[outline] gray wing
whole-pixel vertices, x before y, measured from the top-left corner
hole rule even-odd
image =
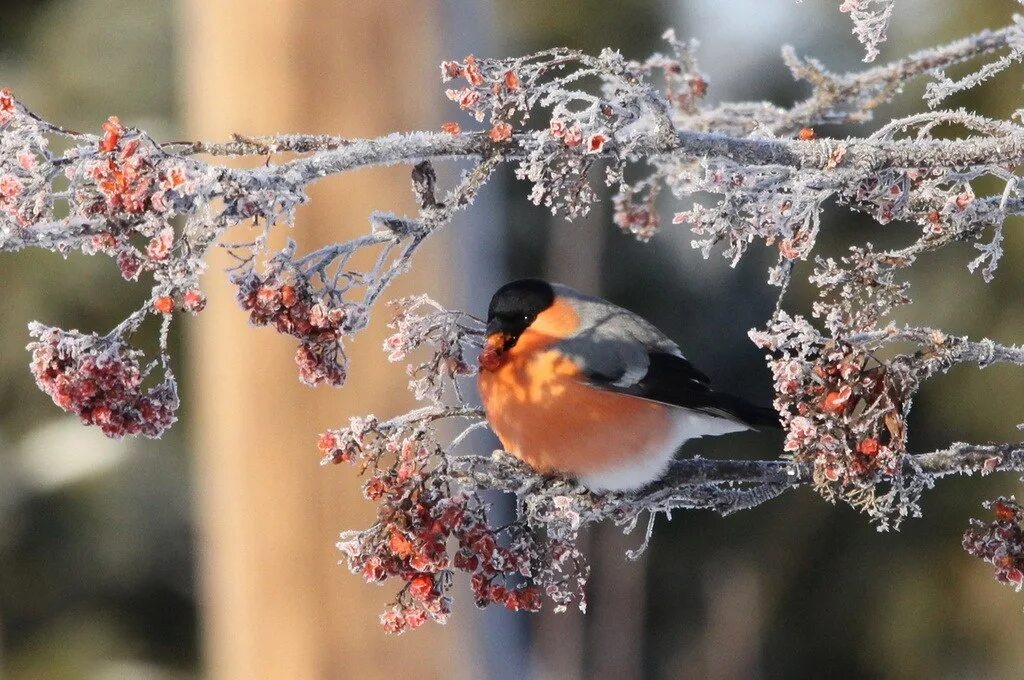
[[[651,324],[633,313],[600,299],[585,296],[564,286],[555,284],[556,293],[571,300],[580,316],[582,330],[555,345],[557,349],[572,358],[581,368],[589,383],[602,389],[697,411],[754,427],[779,427],[778,415],[771,409],[756,406],[739,397],[714,391],[710,386],[710,379],[684,357],[677,345]]]
[[[557,295],[567,299],[573,304],[580,317],[581,330],[557,344],[557,349],[570,357],[579,364],[590,379],[620,388],[634,386],[647,375],[651,353],[675,356],[688,365],[678,346],[653,325],[637,315],[602,299],[587,296],[560,284],[553,284]],[[694,368],[693,377],[706,385],[709,379]]]

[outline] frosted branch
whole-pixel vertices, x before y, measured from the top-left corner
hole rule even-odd
[[[343,386],[349,369],[345,342],[368,325],[391,283],[409,269],[422,244],[470,205],[496,168],[507,164],[530,185],[528,199],[570,219],[582,216],[611,186],[614,224],[644,242],[658,235],[664,203],[673,203],[671,223],[688,227],[704,257],[719,251],[733,266],[757,243],[778,253],[766,279],[780,291],[775,313],[749,336],[765,352],[785,440],[780,458],[754,461],[679,460],[662,480],[635,495],[594,495],[569,480],[540,477],[509,455],[479,456],[473,435],[484,423],[467,395],[485,323],[423,295],[393,301],[392,335],[383,344],[388,361],[406,361],[410,389],[423,406],[389,419],[363,416],[320,437],[324,464],[351,463],[364,476],[363,495],[379,507],[373,526],[344,534],[339,545],[350,568],[371,583],[395,578],[404,585],[381,619],[391,633],[448,620],[454,571],[467,573],[476,603],[536,611],[546,598],[556,610],[585,605],[586,560],[576,542],[582,526],[604,520],[645,530],[632,557],[649,544],[657,515],[696,508],[726,513],[752,509],[796,487],[810,486],[827,500],[850,503],[884,530],[920,513],[920,498],[938,479],[955,473],[1024,472],[1024,444],[958,444],[927,454],[908,453],[907,418],[921,384],[954,365],[1024,365],[1024,348],[953,336],[935,328],[893,326],[891,314],[911,300],[906,271],[952,243],[969,243],[979,252],[964,265],[990,281],[1003,257],[1004,223],[1024,210],[1016,169],[1024,160],[1024,125],[965,110],[935,110],[938,102],[1018,64],[1024,51],[1022,20],[857,73],[833,74],[819,62],[784,49],[783,61],[812,92],[789,108],[747,101],[707,104],[709,81],[698,65],[696,44],[665,34],[668,51],[635,62],[608,48],[596,56],[560,47],[520,57],[447,61],[440,67],[448,98],[482,127],[469,132],[452,120],[437,131],[395,133],[371,139],[299,134],[233,137],[225,142],[158,141],[112,116],[97,134],[74,131],[39,118],[6,89],[0,90],[0,253],[31,248],[109,256],[125,280],[145,282],[139,308],[105,335],[32,324],[32,374],[56,405],[110,436],[159,436],[174,422],[178,396],[166,339],[172,321],[207,307],[199,282],[212,248],[225,249],[233,260],[228,273],[251,323],[294,338],[299,379],[310,385]],[[292,239],[277,253],[267,248],[271,232],[294,219],[312,184],[362,167],[409,165],[415,215],[374,212],[363,235],[305,253]],[[964,541],[968,550],[996,566],[998,579],[1024,583],[1024,540],[994,539],[1023,531],[1024,510],[1005,498],[995,503],[998,527],[977,526]],[[885,251],[861,241],[840,257],[822,258],[815,250],[830,205],[860,213],[907,236],[905,243]],[[924,78],[928,109],[843,139],[819,138],[812,125],[867,122],[911,80]],[[871,60],[895,10],[892,0],[843,1]],[[789,314],[782,295],[798,274],[818,290],[810,318]],[[489,522],[485,488],[515,494],[519,511],[514,521],[498,528]],[[160,319],[158,355],[147,359],[133,338],[150,315]],[[249,170],[225,167],[218,158],[264,156],[267,163]],[[455,163],[461,172],[447,187],[433,169],[438,162]],[[974,71],[956,82],[944,76],[945,68],[968,63]],[[974,186],[998,187],[977,197]]]

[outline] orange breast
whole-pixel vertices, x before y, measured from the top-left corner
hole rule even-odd
[[[565,334],[543,332],[564,321],[565,309],[549,318],[539,318],[520,339],[500,367],[492,371],[481,371],[478,382],[488,421],[505,449],[541,472],[557,472],[580,475],[618,468],[655,447],[664,446],[672,430],[671,411],[663,405],[598,389],[585,384],[576,363],[549,347]]]

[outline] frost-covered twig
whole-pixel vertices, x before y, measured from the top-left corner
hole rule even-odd
[[[864,60],[870,62],[877,58],[879,45],[887,39],[887,33],[895,8],[895,0],[843,0],[840,6],[840,12],[849,13],[853,22],[853,32],[864,47],[866,52]]]
[[[704,458],[677,459],[662,479],[639,492],[631,494],[592,494],[567,482],[548,480],[549,488],[529,482],[532,472],[503,452],[496,452],[490,456],[457,456],[450,461],[449,471],[453,480],[472,489],[497,489],[516,494],[527,486],[535,496],[560,496],[570,492],[581,507],[574,509],[590,523],[608,518],[619,519],[641,512],[700,508],[723,511],[732,495],[749,484],[754,489],[769,487],[784,491],[813,483],[813,470],[807,466],[779,460],[720,460]],[[908,473],[918,474],[929,481],[953,475],[989,474],[995,472],[1024,472],[1024,442],[997,444],[972,444],[957,442],[944,449],[910,456],[904,464]]]

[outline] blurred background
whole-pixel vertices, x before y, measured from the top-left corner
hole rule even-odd
[[[27,370],[26,324],[33,319],[85,331],[106,331],[141,301],[146,291],[122,281],[108,259],[30,252],[2,258],[0,279],[0,678],[340,678],[407,677],[504,678],[1018,678],[1024,663],[1024,600],[990,578],[990,569],[961,552],[958,537],[984,498],[1017,492],[1016,478],[949,479],[924,498],[925,515],[894,533],[878,533],[850,508],[830,506],[806,489],[725,520],[709,513],[681,513],[658,526],[649,551],[635,564],[622,556],[640,540],[601,526],[587,535],[594,566],[588,614],[520,616],[497,611],[476,612],[462,588],[452,624],[391,639],[380,632],[375,619],[392,590],[369,588],[337,563],[337,531],[365,525],[373,509],[360,501],[352,470],[317,466],[315,434],[358,413],[393,413],[407,406],[402,369],[382,361],[379,345],[385,314],[355,343],[353,380],[340,392],[298,386],[288,340],[248,327],[215,265],[206,282],[212,301],[206,313],[174,328],[183,397],[182,422],[161,441],[112,441],[64,416],[35,386]],[[862,53],[834,2],[794,4],[791,0],[526,0],[500,3],[493,0],[179,0],[0,0],[0,80],[41,115],[71,127],[94,130],[111,113],[163,140],[298,131],[370,136],[398,129],[434,129],[450,118],[474,126],[444,99],[436,65],[447,56],[518,54],[559,44],[596,51],[609,44],[638,59],[659,48],[664,27],[700,39],[712,99],[791,101],[805,94],[780,63],[778,47],[788,42],[835,70],[859,69]],[[492,289],[508,278],[543,274],[633,308],[667,331],[725,389],[766,403],[770,376],[745,331],[770,315],[774,293],[764,283],[771,254],[755,248],[734,271],[719,256],[706,263],[690,248],[688,233],[670,226],[646,246],[616,232],[605,202],[585,220],[567,224],[526,203],[527,187],[505,170],[447,235],[435,242],[395,293],[430,290],[443,302],[481,312]],[[969,246],[927,257],[912,275],[914,304],[900,317],[956,332],[1024,343],[1024,286],[1017,276],[1024,244],[1009,230],[1006,259],[994,284],[966,273]],[[924,452],[952,440],[1005,441],[1019,437],[1024,382],[1013,368],[958,368],[926,385],[912,414],[911,449]],[[294,233],[304,249],[364,231],[370,209],[409,210],[408,168],[363,171],[316,187]],[[1008,21],[1013,4],[1002,0],[944,3],[902,0],[880,61]],[[893,245],[915,237],[914,227],[880,227],[838,211],[829,214],[820,252],[837,255],[854,240]],[[1005,118],[1022,104],[1019,68],[951,103]],[[777,455],[779,441],[746,434],[689,448],[704,455],[753,458]],[[920,108],[919,83],[880,113],[881,119]],[[811,293],[798,286],[789,307],[807,311]]]

